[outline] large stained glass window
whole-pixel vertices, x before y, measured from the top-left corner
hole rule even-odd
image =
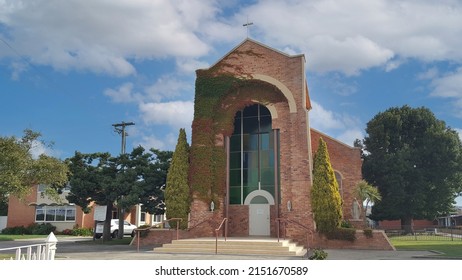
[[[272,128],[272,122],[271,115],[268,109],[261,105],[257,104],[245,108],[245,109],[236,113],[234,123],[234,132],[230,139],[230,153],[229,157],[230,163],[230,168],[229,172],[230,180],[230,188],[229,192],[230,204],[244,204],[245,197],[251,192],[259,189],[267,191],[274,196],[274,175],[275,170],[274,151],[275,146]]]

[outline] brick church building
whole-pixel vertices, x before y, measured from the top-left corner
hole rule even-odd
[[[310,127],[310,96],[306,79],[304,55],[288,55],[251,39],[246,39],[208,69],[197,70],[194,120],[192,126],[190,181],[192,198],[189,227],[195,236],[214,236],[214,227],[227,219],[226,235],[239,237],[256,236],[277,237],[278,221],[285,221],[287,237],[302,240],[308,235],[315,241],[315,226],[311,209],[310,192],[312,184],[312,170],[313,158],[321,138],[326,142],[332,165],[339,185],[343,206],[344,219],[361,226],[362,217],[353,217],[352,205],[355,199],[353,194],[354,186],[362,179],[360,150],[343,143]]]

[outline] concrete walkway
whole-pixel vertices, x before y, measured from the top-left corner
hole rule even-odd
[[[138,250],[136,246],[118,245],[110,245],[75,242],[62,242],[58,245],[58,249],[56,254],[57,258],[73,260],[81,259],[108,260],[209,260],[263,260],[267,259],[294,260],[307,259],[302,257],[278,257],[260,256],[238,255],[191,254],[154,253],[152,246],[142,247]],[[340,250],[328,249],[323,250],[328,253],[328,260],[405,260],[428,259],[437,259],[438,253],[426,251],[394,251],[372,250],[352,250],[344,249]]]
[[[91,241],[92,239],[88,237],[70,237],[60,238],[58,235],[58,242],[56,256],[56,260],[260,260],[294,260],[307,259],[302,257],[279,257],[259,256],[207,254],[184,254],[154,253],[152,246],[140,247],[138,251],[136,246],[124,245],[107,245],[99,243],[81,241]],[[354,250],[344,249],[340,250],[326,249],[324,251],[328,253],[327,260],[407,260],[430,259],[437,259],[438,253],[426,251],[393,251],[371,250]],[[0,247],[6,247],[21,246],[28,243],[33,244],[37,243],[37,239],[31,240],[10,241],[0,242]]]

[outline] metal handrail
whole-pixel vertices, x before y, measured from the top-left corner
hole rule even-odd
[[[228,218],[224,218],[221,223],[219,227],[216,230],[215,228],[216,239],[216,243],[215,252],[217,255],[218,241],[218,233],[220,229],[221,229],[224,224],[225,224],[225,242],[227,239],[227,224]]]
[[[284,221],[284,229],[283,233],[284,233],[283,237],[284,241],[286,237],[286,224],[289,222],[293,223],[305,229],[307,244],[309,244],[309,239],[308,235],[311,234],[312,236],[313,231],[309,228],[302,224],[296,221],[290,219],[284,218],[276,218],[277,226],[277,231],[278,243],[280,240],[280,222],[283,221]]]
[[[191,227],[190,227],[186,230],[190,231],[202,224],[209,221],[214,219],[213,215],[212,217],[210,217],[207,219],[199,220],[201,221]],[[195,220],[189,220],[188,223],[190,223]],[[198,220],[200,219],[195,219]]]

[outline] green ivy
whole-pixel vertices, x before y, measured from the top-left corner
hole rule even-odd
[[[286,101],[284,96],[273,86],[267,83],[250,79],[251,75],[243,73],[241,69],[235,69],[236,73],[239,73],[239,77],[223,72],[217,68],[197,71],[194,117],[192,126],[193,132],[191,149],[190,184],[192,191],[198,194],[201,199],[208,203],[213,200],[218,208],[217,198],[222,196],[225,188],[226,164],[226,152],[223,146],[216,144],[224,139],[216,139],[217,135],[230,136],[234,129],[234,117],[236,112],[247,106],[256,103],[252,100],[258,100],[263,104],[276,103]],[[240,92],[240,88],[245,88],[249,91],[244,96]]]

